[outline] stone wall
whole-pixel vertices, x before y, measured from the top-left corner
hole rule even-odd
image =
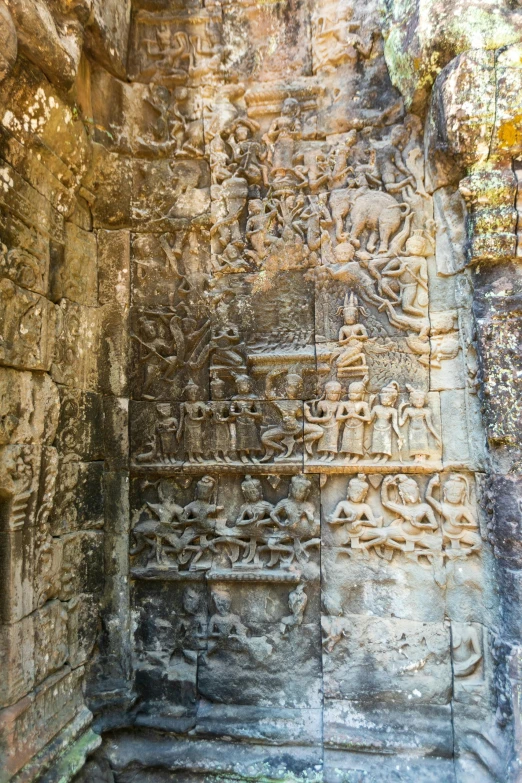
[[[117,262],[128,269],[128,238],[106,230],[92,217],[99,177],[96,166],[102,146],[94,140],[92,101],[96,94],[90,67],[124,73],[130,7],[122,14],[125,3],[11,2],[0,5],[2,64],[0,90],[0,425],[0,646],[2,662],[0,693],[0,780],[35,780],[64,748],[79,739],[76,763],[78,769],[86,753],[101,741],[95,734],[85,733],[92,719],[83,694],[85,671],[95,648],[102,657],[100,605],[109,618],[119,600],[126,604],[125,593],[105,595],[116,579],[123,588],[123,576],[117,576],[115,559],[118,516],[123,512],[117,494],[127,490],[126,455],[120,444],[126,409],[124,380],[126,316],[123,276],[118,291],[109,275]],[[118,650],[111,661],[125,684],[130,673]],[[102,678],[111,679],[108,665]]]
[[[338,0],[69,2],[65,0],[11,0],[0,5],[0,133],[0,419],[1,647],[8,669],[0,690],[1,781],[70,781],[90,756],[75,783],[258,781],[515,781],[519,723],[520,442],[518,214],[520,11],[506,3],[476,2],[473,15],[458,4]]]

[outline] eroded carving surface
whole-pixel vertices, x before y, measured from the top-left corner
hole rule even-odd
[[[91,754],[77,782],[129,783],[142,777],[151,783],[281,779],[322,783],[374,780],[468,782],[510,780],[509,731],[519,726],[519,113],[511,112],[509,97],[520,93],[520,53],[516,44],[493,52],[498,35],[450,31],[451,53],[439,56],[426,36],[425,24],[435,36],[446,17],[444,2],[358,3],[355,0],[0,0],[0,651],[8,669],[0,685],[0,747],[5,750],[4,781],[71,779]],[[518,12],[502,8],[500,46],[511,44]],[[482,395],[489,448],[486,458],[479,399]],[[88,728],[94,713],[103,748]],[[407,70],[419,51],[430,61]],[[427,93],[442,64],[429,109]],[[472,39],[474,48],[449,62]]]

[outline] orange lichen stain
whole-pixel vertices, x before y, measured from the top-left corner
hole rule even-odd
[[[519,113],[510,120],[502,123],[499,127],[498,134],[499,143],[504,147],[512,147],[518,145],[522,139],[522,114]]]

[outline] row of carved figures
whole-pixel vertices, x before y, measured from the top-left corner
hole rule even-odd
[[[182,17],[174,21],[159,15],[155,18],[138,16],[136,21],[139,57],[138,73],[139,79],[178,84],[203,80],[207,83],[222,73],[226,52],[223,40],[221,19],[212,15],[202,15],[199,10],[198,16],[191,19]],[[350,4],[343,2],[335,6],[335,10],[322,8],[314,14],[312,28],[314,71],[331,72],[344,65],[355,66],[360,58],[367,59],[371,54],[378,31],[374,29],[365,32],[361,31],[361,23],[354,20],[354,7]]]
[[[274,505],[265,499],[260,480],[247,476],[241,486],[244,500],[235,519],[227,523],[224,507],[215,502],[216,480],[206,475],[197,482],[195,500],[182,507],[171,498],[161,497],[158,504],[147,503],[148,516],[133,527],[134,546],[132,553],[146,567],[210,569],[214,554],[233,569],[298,568],[308,562],[311,550],[321,545],[320,519],[310,497],[312,482],[304,476],[292,476],[287,497]],[[430,562],[442,552],[449,559],[462,558],[482,548],[477,520],[470,504],[470,491],[467,476],[451,473],[442,486],[438,475],[433,476],[427,486],[424,497],[416,479],[410,475],[387,476],[381,481],[380,498],[383,515],[376,514],[367,500],[370,485],[363,473],[349,480],[346,498],[340,501],[326,521],[338,551],[351,555],[357,552],[366,557],[372,552],[389,561],[396,550],[414,558],[425,557]],[[388,521],[384,520],[384,509],[388,514]]]
[[[327,153],[316,147],[300,149],[297,142],[300,138],[298,101],[287,99],[283,105],[283,115],[275,120],[261,142],[249,138],[260,127],[252,120],[240,118],[215,135],[210,145],[210,160],[213,182],[212,226],[211,233],[215,272],[240,272],[250,268],[250,262],[260,265],[282,250],[283,246],[299,256],[298,261],[303,266],[333,260],[336,244],[349,241],[353,248],[361,252],[360,261],[368,261],[375,253],[378,258],[400,254],[413,229],[425,239],[430,237],[432,224],[427,195],[424,189],[422,156],[414,126],[395,126],[386,141],[370,142],[371,128],[359,135],[353,130]],[[428,245],[425,255],[431,254],[433,248]]]
[[[402,125],[394,125],[383,139],[379,130],[369,126],[360,131],[351,130],[334,143],[312,141],[315,135],[305,128],[305,122],[299,100],[289,96],[282,103],[280,115],[273,119],[267,131],[262,133],[258,122],[246,116],[236,115],[223,125],[214,127],[212,121],[208,122],[209,150],[213,184],[221,184],[231,178],[242,178],[250,186],[272,187],[275,193],[290,193],[289,183],[299,190],[306,190],[313,195],[353,186],[358,175],[362,173],[367,174],[369,185],[391,194],[425,195],[423,158],[420,146],[421,122],[410,114]]]
[[[181,403],[179,420],[172,414],[170,403],[155,406],[159,417],[154,448],[137,456],[137,462],[177,463],[181,445],[188,462],[194,464],[209,462],[228,463],[239,461],[245,464],[287,460],[291,458],[297,445],[304,444],[308,458],[331,462],[339,456],[355,462],[367,457],[374,463],[385,463],[397,455],[403,445],[401,427],[406,427],[409,459],[421,463],[432,456],[441,442],[428,401],[427,392],[408,386],[409,400],[398,405],[399,387],[396,382],[387,383],[378,394],[367,397],[365,381],[350,383],[347,400],[342,399],[344,392],[341,383],[333,381],[326,384],[324,398],[305,404],[293,397],[261,404],[253,395],[249,376],[237,376],[238,394],[230,401],[198,401],[199,387],[191,382],[186,387],[187,402]],[[264,408],[268,403],[279,415],[281,422],[263,427]],[[366,446],[366,427],[371,431],[370,446]],[[300,377],[295,375],[295,383],[290,390],[296,391]],[[223,385],[214,384],[213,392],[222,391]]]
[[[201,593],[193,587],[186,587],[181,598],[181,605],[174,618],[175,646],[170,652],[170,662],[179,654],[190,664],[195,664],[201,656],[207,659],[223,650],[239,653],[246,652],[261,663],[267,658],[290,631],[302,625],[308,603],[305,583],[301,582],[288,593],[288,606],[290,613],[282,617],[277,626],[268,636],[253,636],[243,615],[232,609],[232,594],[221,586],[211,590],[211,601],[214,611],[208,616]],[[452,655],[454,676],[462,678],[475,674],[483,659],[483,635],[474,623],[452,623]],[[337,646],[354,633],[349,618],[342,615],[321,615],[322,648],[327,655],[332,654]]]
[[[146,504],[154,517],[140,521],[133,529],[135,544],[132,554],[137,555],[144,551],[146,565],[178,567],[190,565],[192,569],[210,567],[209,555],[218,553],[218,547],[225,547],[231,565],[261,567],[262,555],[268,557],[267,567],[290,566],[294,561],[303,563],[309,560],[309,550],[320,545],[320,523],[316,517],[313,505],[308,499],[313,484],[303,476],[292,476],[288,497],[273,506],[263,499],[261,484],[258,480],[247,477],[242,485],[245,502],[233,527],[228,526],[222,515],[224,508],[213,502],[216,489],[216,480],[206,475],[197,482],[195,500],[183,507],[171,500],[165,500],[159,504]]]
[[[176,644],[173,654],[179,653],[190,663],[195,663],[200,655],[208,657],[224,648],[250,653],[254,658],[262,660],[272,652],[273,648],[288,632],[302,624],[308,600],[304,583],[300,582],[288,593],[288,603],[290,614],[282,617],[276,630],[270,634],[270,641],[264,636],[253,636],[242,617],[232,610],[232,599],[229,591],[221,587],[215,587],[212,591],[211,596],[214,612],[208,617],[202,606],[201,594],[191,586],[184,589],[181,609],[175,618]]]

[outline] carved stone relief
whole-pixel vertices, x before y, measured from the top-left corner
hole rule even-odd
[[[308,47],[281,79],[271,54],[256,43],[265,8],[225,3],[221,33],[213,35],[213,6],[170,13],[141,10],[135,18],[131,60],[137,79],[151,85],[145,99],[155,112],[157,139],[148,141],[147,156],[208,160],[210,196],[203,227],[199,203],[185,188],[173,209],[162,201],[162,214],[177,219],[184,203],[191,204],[192,220],[168,229],[163,217],[154,233],[136,233],[133,240],[134,382],[130,411],[131,499],[131,570],[136,621],[135,656],[139,694],[138,725],[224,737],[221,720],[245,721],[243,739],[258,737],[266,707],[288,709],[288,725],[297,726],[295,709],[322,710],[324,738],[336,759],[324,757],[325,781],[333,768],[369,768],[368,751],[383,736],[382,721],[397,721],[406,708],[436,726],[442,749],[452,744],[451,702],[488,679],[485,629],[492,620],[491,610],[479,607],[484,588],[483,568],[490,555],[481,530],[475,474],[481,459],[470,440],[477,370],[472,326],[466,313],[462,251],[458,246],[465,195],[437,192],[435,202],[426,178],[421,119],[405,112],[382,72],[382,44],[376,15],[351,3],[319,2],[310,9]],[[356,738],[345,711],[358,709],[375,726],[364,739]],[[356,101],[368,78],[382,78],[383,94],[371,104]],[[292,53],[289,33],[304,30],[301,10],[274,35]],[[202,120],[203,146],[187,144],[187,116]],[[430,741],[417,726],[408,741],[427,752]],[[446,780],[445,750],[438,749],[436,767]],[[207,180],[186,177],[191,187],[207,187]],[[234,64],[242,81],[226,81]],[[290,649],[297,665],[290,672],[286,660]],[[179,130],[179,139],[169,128],[169,116]],[[206,25],[207,44],[197,43]]]
[[[491,782],[510,779],[503,761],[519,677],[519,406],[515,399],[520,301],[517,255],[519,133],[507,105],[520,91],[520,51],[511,47],[514,11],[503,9],[500,42],[484,32],[480,0],[473,45],[440,75],[429,112],[417,71],[434,78],[439,55],[414,38],[440,29],[444,3],[399,3],[346,0],[106,0],[0,0],[0,653],[9,670],[0,684],[0,747],[5,755],[5,782],[70,780],[91,753],[78,781],[246,780]],[[430,51],[430,62],[402,73],[409,38],[413,51]],[[487,414],[488,456],[480,416],[480,403]],[[504,574],[501,612],[496,573]]]

